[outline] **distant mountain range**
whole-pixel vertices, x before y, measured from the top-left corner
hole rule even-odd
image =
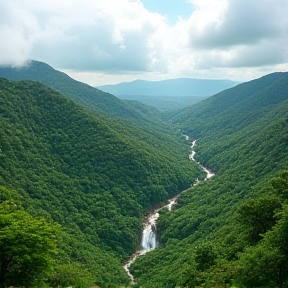
[[[194,79],[190,78],[179,78],[177,79],[170,79],[159,81],[153,81],[137,80],[130,82],[126,82],[114,85],[106,85],[97,87],[98,89],[112,94],[121,99],[128,100],[135,100],[147,105],[154,106],[161,110],[167,110],[180,109],[204,100],[206,98],[224,90],[235,86],[241,82],[226,80]]]
[[[158,81],[151,81],[137,80],[132,82],[122,83],[115,85],[111,85],[99,86],[98,89],[73,79],[66,74],[55,69],[49,65],[43,62],[32,60],[25,66],[20,68],[0,67],[0,76],[12,80],[33,80],[38,81],[62,94],[71,98],[83,106],[104,112],[108,114],[130,120],[138,124],[147,126],[148,123],[158,115],[156,109],[152,110],[148,107],[141,107],[133,101],[120,101],[123,100],[135,100],[143,104],[151,106],[161,111],[178,110],[195,104],[214,94],[239,84],[240,83],[228,80],[193,79],[183,78]],[[148,117],[143,114],[143,109],[150,114]]]
[[[219,92],[224,90],[235,86],[241,82],[238,82],[227,80],[194,79],[186,78],[180,78],[176,79],[171,79],[159,81],[155,81],[137,80],[130,82],[125,82],[114,85],[107,85],[96,87],[105,92],[107,92],[124,99],[125,96],[137,95],[154,96],[163,96],[172,97],[179,96],[177,97],[186,96],[211,96]]]

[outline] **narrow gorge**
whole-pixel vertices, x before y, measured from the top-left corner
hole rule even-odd
[[[133,254],[129,260],[123,267],[129,277],[131,281],[131,284],[135,284],[135,280],[133,275],[131,274],[130,269],[131,264],[139,257],[152,250],[156,248],[158,243],[157,242],[156,232],[157,228],[157,220],[160,215],[158,211],[166,207],[170,212],[175,204],[176,204],[179,197],[184,191],[183,191],[172,198],[168,200],[168,204],[164,205],[159,208],[154,209],[150,214],[148,214],[143,223],[143,227],[141,243],[140,248]],[[197,162],[194,157],[196,153],[194,150],[196,144],[196,140],[191,142],[191,152],[189,155],[189,160],[195,162],[206,172],[206,176],[204,182],[216,175],[205,167],[200,164],[200,162]],[[197,185],[199,182],[198,177],[193,185]],[[185,135],[187,141],[189,141],[189,137]]]

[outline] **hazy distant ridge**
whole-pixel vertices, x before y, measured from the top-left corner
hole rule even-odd
[[[130,82],[125,82],[113,85],[105,85],[97,87],[99,89],[117,96],[128,95],[134,95],[157,96],[210,96],[215,94],[226,89],[233,87],[240,83],[235,81],[227,80],[196,79],[189,78],[180,78],[176,79],[171,79],[159,81],[153,81],[137,80]]]

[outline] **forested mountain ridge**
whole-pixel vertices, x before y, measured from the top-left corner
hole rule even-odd
[[[107,114],[129,120],[146,127],[156,126],[156,129],[161,124],[165,126],[164,130],[168,128],[161,122],[157,110],[153,109],[148,116],[134,106],[129,104],[129,102],[122,101],[113,95],[102,91],[98,89],[73,79],[66,74],[55,69],[43,62],[32,60],[27,63],[27,65],[19,68],[7,67],[0,66],[0,77],[6,78],[12,80],[33,80],[38,81],[66,96],[73,99],[82,106],[99,111],[101,111]]]
[[[57,260],[59,273],[68,273],[77,263],[81,263],[94,284],[103,286],[107,284],[117,286],[128,283],[128,278],[121,265],[129,254],[133,253],[138,244],[141,231],[141,218],[151,206],[165,200],[191,185],[198,176],[203,177],[201,169],[189,162],[187,157],[188,147],[177,149],[175,145],[180,143],[166,136],[149,133],[120,119],[87,110],[53,90],[35,81],[24,81],[16,82],[0,78],[0,184],[17,191],[22,198],[24,208],[33,215],[41,215],[62,225],[66,232],[61,248],[61,254]],[[65,266],[68,261],[71,265]]]
[[[163,211],[158,221],[160,247],[137,260],[132,267],[137,283],[143,287],[287,287],[288,263],[287,203],[288,179],[288,171],[280,172],[288,168],[288,100],[287,73],[275,73],[253,81],[239,85],[218,94],[188,109],[173,119],[192,139],[196,139],[196,160],[217,173],[215,177],[190,189],[179,198],[179,205],[172,213]]]
[[[34,245],[39,251],[30,259],[29,253],[15,259],[24,267],[25,261],[51,266],[43,275],[37,270],[25,270],[26,275],[32,282],[32,275],[50,287],[89,286],[95,284],[101,287],[128,286],[128,278],[121,266],[128,255],[135,251],[141,232],[141,218],[151,206],[168,198],[191,185],[197,177],[202,181],[203,175],[196,163],[188,162],[189,145],[179,131],[173,135],[144,130],[122,119],[113,117],[96,110],[86,109],[56,92],[35,81],[25,81],[15,82],[0,78],[0,184],[10,188],[11,192],[0,186],[0,243],[7,243],[6,248],[22,245],[18,240],[34,231],[38,224],[43,222],[43,227],[36,236],[42,238],[42,234],[50,230],[48,246]],[[185,191],[178,200],[178,206],[172,211],[162,210],[157,226],[160,247],[136,259],[131,269],[137,283],[135,287],[237,287],[242,288],[263,287],[287,287],[288,279],[288,196],[288,100],[287,73],[274,73],[259,79],[244,83],[215,95],[173,117],[172,121],[183,134],[187,134],[192,140],[197,139],[195,160],[216,172],[216,176]],[[18,272],[19,279],[8,274],[5,281],[10,286],[26,285]],[[9,245],[12,240],[11,235],[15,235],[16,245]],[[20,271],[16,263],[10,273]],[[62,240],[57,239],[60,227],[62,231]],[[136,105],[145,113],[146,106]],[[23,224],[26,220],[31,224],[31,228]],[[19,230],[21,237],[14,233]],[[56,241],[58,251],[54,251]],[[35,287],[42,287],[31,282]]]
[[[114,96],[108,93],[105,93],[88,85],[75,80],[71,78],[64,73],[56,70],[47,64],[39,61],[32,60],[28,62],[25,66],[19,68],[7,67],[0,67],[0,76],[12,80],[33,80],[38,81],[65,95],[71,96],[75,100],[80,103],[86,105],[89,103],[88,105],[94,105],[95,109],[101,110],[108,113],[114,110],[118,106],[116,105],[121,105],[121,102]],[[78,90],[81,93],[77,93]]]
[[[174,117],[171,121],[174,123],[178,123],[181,128],[192,134],[201,141],[212,139],[217,133],[217,137],[230,134],[247,126],[258,120],[272,109],[278,104],[287,99],[288,72],[279,72],[264,76],[258,79],[247,82],[221,92],[209,98],[202,102],[188,108]]]

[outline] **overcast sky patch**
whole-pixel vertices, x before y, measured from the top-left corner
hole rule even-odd
[[[29,59],[44,61],[57,69],[68,71],[72,77],[76,75],[79,80],[97,85],[113,83],[124,79],[131,80],[136,78],[149,79],[153,77],[164,78],[182,77],[207,78],[224,78],[231,77],[235,80],[249,80],[242,77],[257,77],[269,71],[287,70],[288,54],[288,0],[145,0],[30,0],[0,0],[0,65],[20,65]],[[245,66],[249,71],[243,73]]]

